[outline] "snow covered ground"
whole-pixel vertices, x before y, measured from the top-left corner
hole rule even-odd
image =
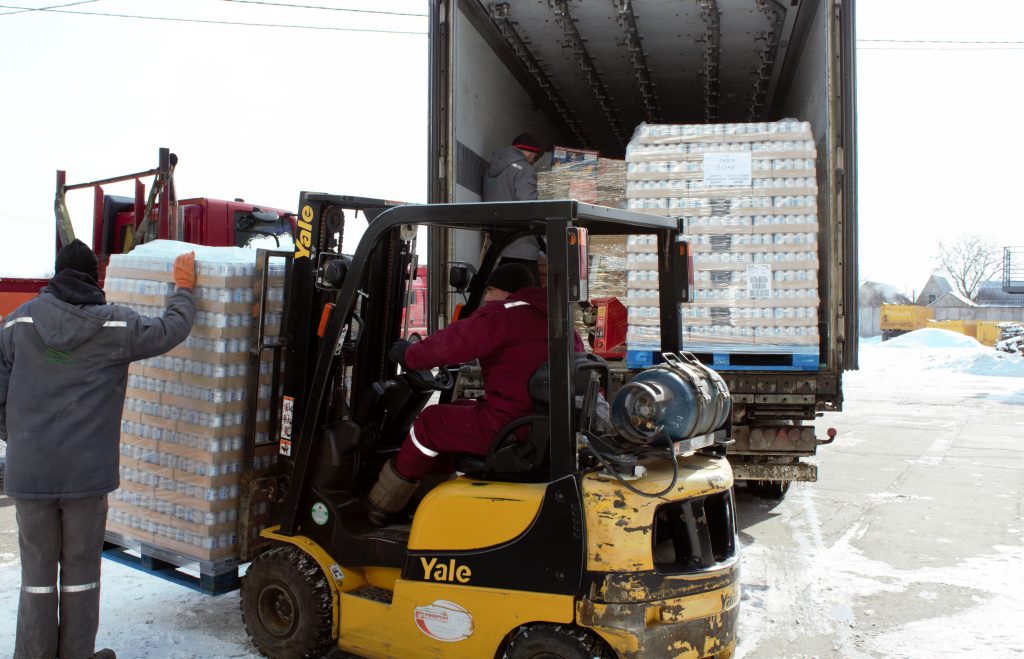
[[[885,342],[861,342],[861,370],[845,375],[845,412],[820,419],[819,437],[829,425],[840,429],[838,440],[818,454],[819,483],[794,485],[783,502],[767,502],[738,491],[744,586],[738,655],[742,657],[903,657],[1024,655],[1024,519],[1024,358],[1002,354],[952,332],[928,329]],[[180,659],[259,656],[248,643],[239,615],[237,592],[213,599],[108,561],[104,563],[100,647],[113,647],[122,658]],[[19,578],[11,501],[0,497],[0,655],[12,650]]]

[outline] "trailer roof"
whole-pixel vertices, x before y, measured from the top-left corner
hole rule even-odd
[[[819,0],[781,3],[776,0],[701,0],[694,2],[647,0],[640,2],[589,2],[513,0],[497,3],[486,0],[463,0],[458,5],[510,66],[531,82],[538,98],[547,98],[580,144],[588,144],[604,153],[621,153],[635,126],[642,122],[701,123],[765,121],[784,68],[792,68],[787,53],[806,31],[806,19],[798,21],[798,14],[811,15]],[[610,128],[597,132],[587,129],[596,125]]]
[[[584,203],[571,200],[547,200],[542,201],[409,205],[393,207],[383,212],[372,221],[371,228],[375,233],[382,233],[395,226],[406,224],[484,231],[499,229],[522,230],[525,223],[533,223],[539,233],[543,233],[547,219],[563,218],[596,234],[619,235],[678,229],[678,219]]]

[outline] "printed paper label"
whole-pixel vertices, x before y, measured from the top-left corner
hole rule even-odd
[[[751,152],[730,152],[726,153],[704,153],[703,167],[704,183],[705,187],[751,186],[752,173]]]
[[[431,604],[414,608],[414,617],[415,623],[420,631],[429,637],[442,642],[456,642],[468,638],[473,632],[473,619],[466,609],[452,602],[444,600],[437,600]]]
[[[747,295],[750,300],[771,299],[771,284],[772,278],[770,264],[754,264],[747,266]]]

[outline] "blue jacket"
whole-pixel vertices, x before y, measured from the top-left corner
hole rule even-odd
[[[129,362],[165,353],[188,337],[195,318],[195,305],[191,291],[178,288],[161,318],[147,318],[119,305],[106,304],[103,293],[89,276],[67,268],[53,278],[39,296],[17,308],[0,326],[0,438],[7,440],[5,489],[8,497],[37,499],[86,497],[106,494],[118,487],[120,421],[125,397]]]

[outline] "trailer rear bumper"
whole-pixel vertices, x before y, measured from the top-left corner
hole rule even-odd
[[[732,465],[734,480],[783,481],[806,481],[813,482],[817,481],[817,465],[799,462],[788,464],[766,464],[735,462]]]

